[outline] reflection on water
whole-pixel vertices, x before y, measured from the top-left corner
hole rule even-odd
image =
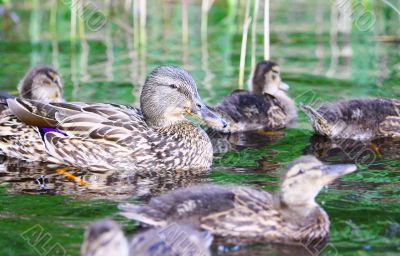
[[[400,139],[396,138],[382,138],[364,142],[345,139],[331,139],[327,137],[315,134],[310,139],[310,145],[307,146],[304,151],[307,154],[312,154],[324,161],[329,162],[334,162],[351,163],[362,164],[366,166],[374,165],[376,169],[375,161],[381,160],[400,159]]]
[[[115,200],[132,197],[144,200],[149,198],[174,189],[204,182],[205,178],[200,176],[194,171],[182,171],[158,173],[149,171],[148,173],[126,172],[110,171],[102,172],[84,171],[52,166],[47,164],[36,163],[32,163],[11,159],[4,158],[0,166],[0,183],[8,183],[7,190],[12,193],[45,194],[54,194],[69,195],[79,199],[96,199],[107,198]]]

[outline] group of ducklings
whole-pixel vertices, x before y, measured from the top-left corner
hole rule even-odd
[[[295,103],[286,93],[289,88],[281,79],[279,65],[270,61],[263,61],[257,64],[252,76],[251,91],[239,90],[227,95],[214,107],[207,107],[200,97],[194,80],[188,72],[176,66],[161,66],[153,70],[146,79],[140,98],[140,109],[125,105],[97,103],[65,102],[62,91],[63,87],[59,74],[52,68],[40,66],[30,70],[19,85],[20,97],[14,97],[4,93],[0,93],[0,154],[28,161],[40,161],[95,170],[120,170],[155,171],[195,169],[209,171],[213,158],[213,149],[209,138],[203,130],[187,119],[185,115],[198,116],[208,127],[223,133],[263,130],[275,130],[295,126],[297,115]],[[325,165],[313,156],[303,156],[289,164],[280,177],[280,191],[273,195],[261,190],[245,187],[209,185],[201,185],[177,190],[152,199],[149,204],[143,206],[124,204],[119,206],[122,215],[154,228],[128,241],[117,224],[109,220],[94,222],[86,232],[82,255],[206,255],[211,241],[210,236],[195,230],[202,230],[217,236],[236,238],[247,238],[280,243],[291,243],[327,239],[329,230],[329,218],[323,209],[315,202],[315,198],[323,187],[337,178],[356,170],[355,165]],[[325,104],[316,109],[302,103],[301,107],[310,119],[313,127],[317,133],[333,138],[364,140],[380,137],[400,137],[400,101],[393,99],[370,98],[346,100]],[[174,246],[178,241],[168,241],[167,237],[160,234],[172,226],[184,233],[196,250],[192,251],[183,246]]]

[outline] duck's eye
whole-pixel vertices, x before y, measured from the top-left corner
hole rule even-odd
[[[178,87],[174,84],[170,84],[169,87],[173,89],[177,89]]]
[[[302,169],[300,169],[298,174],[304,174],[305,172],[305,170],[301,168]]]
[[[196,105],[200,110],[202,108],[201,104],[196,104]]]

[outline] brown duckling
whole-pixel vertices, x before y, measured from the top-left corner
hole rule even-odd
[[[357,99],[343,100],[324,104],[315,110],[313,107],[302,104],[301,107],[310,119],[312,126],[317,133],[331,138],[340,139],[367,140],[382,137],[400,137],[400,101],[395,99],[373,98],[368,98],[364,99]]]
[[[18,90],[21,98],[40,101],[44,103],[53,102],[64,102],[63,93],[63,85],[60,76],[57,71],[50,67],[44,66],[37,66],[30,69],[25,75],[23,79],[19,82],[18,86]],[[6,100],[14,97],[4,92],[0,92],[0,116],[11,114],[7,105]]]
[[[216,127],[212,125],[207,125],[211,128],[218,131],[228,133],[248,131],[253,131],[261,129],[274,130],[294,126],[297,118],[297,113],[294,101],[285,93],[289,88],[288,84],[283,83],[280,76],[280,69],[277,63],[270,61],[260,61],[257,65],[253,73],[251,81],[251,91],[237,90],[224,97],[213,109],[221,115],[228,123],[227,128]]]
[[[64,102],[63,91],[63,85],[60,76],[56,70],[50,67],[41,65],[32,68],[28,71],[24,77],[18,85],[18,90],[21,98],[22,98],[40,101],[44,103],[53,102]]]
[[[113,221],[107,219],[94,222],[88,227],[85,233],[84,243],[82,244],[81,251],[81,256],[107,256],[111,255],[126,256],[185,256],[189,255],[204,256],[210,255],[209,248],[213,239],[209,232],[202,232],[195,230],[192,226],[174,224],[161,228],[153,228],[135,235],[129,243],[124,235],[119,225]]]
[[[315,202],[315,198],[321,189],[339,177],[355,171],[356,165],[325,165],[313,156],[303,156],[289,164],[286,170],[282,172],[280,179],[280,190],[274,195],[261,190],[247,187],[208,185],[201,185],[173,191],[169,193],[152,199],[148,205],[143,206],[128,204],[119,205],[122,215],[148,225],[161,227],[173,223],[189,223],[208,231],[217,236],[247,240],[252,239],[272,242],[287,243],[321,240],[328,238],[330,221],[325,211]]]

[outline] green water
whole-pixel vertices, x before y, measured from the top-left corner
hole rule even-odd
[[[85,40],[71,41],[69,1],[42,1],[34,0],[13,2],[11,10],[21,19],[16,25],[5,15],[0,21],[0,90],[15,93],[18,81],[32,64],[46,63],[55,66],[63,76],[67,101],[113,102],[137,105],[137,98],[146,75],[159,64],[173,64],[183,66],[191,72],[197,82],[200,94],[208,104],[216,103],[224,95],[237,88],[238,80],[242,22],[245,8],[233,6],[238,1],[215,1],[208,14],[208,25],[206,33],[201,33],[201,11],[200,0],[189,4],[189,27],[188,44],[182,44],[181,1],[147,1],[146,40],[139,49],[132,33],[132,16],[123,12],[123,0],[109,7],[106,1],[93,1],[108,18],[107,25],[96,33],[85,28]],[[314,136],[304,114],[300,113],[298,127],[273,136],[250,138],[221,138],[228,143],[229,152],[216,154],[212,171],[207,177],[193,178],[190,173],[149,178],[112,172],[94,173],[82,170],[69,170],[76,176],[88,181],[92,185],[81,185],[55,172],[55,167],[3,159],[0,168],[0,255],[47,255],[54,255],[58,245],[69,255],[78,255],[84,228],[91,221],[109,216],[122,224],[127,234],[134,231],[134,225],[117,215],[116,205],[121,202],[144,202],[152,196],[180,187],[204,182],[231,183],[261,187],[267,190],[277,190],[279,171],[285,164],[303,154],[314,154],[329,162],[355,162],[353,158],[328,141]],[[341,33],[345,21],[338,21],[330,1],[286,1],[271,1],[271,56],[281,65],[283,80],[291,86],[290,94],[298,103],[319,99],[325,101],[348,97],[379,96],[398,98],[400,94],[400,43],[382,42],[383,36],[400,37],[400,15],[384,1],[363,1],[365,10],[375,14],[376,22],[366,31],[360,31],[354,22],[350,34]],[[400,251],[400,142],[383,140],[375,142],[381,153],[371,165],[359,164],[359,172],[346,176],[321,192],[317,200],[329,214],[331,222],[331,236],[329,246],[322,253],[328,255],[398,255]],[[301,255],[295,247],[279,248],[269,245],[256,245],[229,252],[224,255],[267,255],[272,254]],[[38,228],[51,237],[48,244],[36,244],[27,238],[27,233]],[[261,12],[258,24],[256,56],[258,61],[263,57]],[[246,78],[250,70],[250,42],[249,38]],[[400,10],[400,0],[391,0],[391,5]],[[335,32],[335,22],[339,22],[339,32]],[[41,188],[36,179],[47,185]],[[218,254],[218,243],[212,248]],[[351,16],[356,23],[358,13]]]

